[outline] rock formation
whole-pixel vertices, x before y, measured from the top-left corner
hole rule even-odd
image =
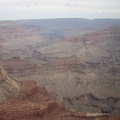
[[[110,119],[110,115],[108,114],[93,114],[89,113],[85,114],[81,113],[77,113],[70,111],[69,111],[62,107],[60,107],[60,105],[53,101],[52,100],[46,90],[43,88],[38,87],[34,81],[29,81],[19,82],[12,79],[7,76],[7,72],[1,66],[0,69],[0,87],[1,91],[0,98],[4,95],[6,96],[6,100],[5,98],[3,102],[2,99],[0,99],[0,120],[42,120],[54,120],[59,119],[64,120],[68,119],[77,120],[97,120],[95,119],[103,120]],[[7,93],[3,91],[8,91],[8,89],[10,94],[5,94]],[[14,92],[14,96],[12,95]],[[3,87],[4,84],[4,89]]]
[[[0,100],[2,100],[6,99],[6,96],[13,95],[13,96],[18,94],[19,90],[19,84],[14,80],[7,76],[7,71],[3,68],[0,66],[0,91],[1,97],[0,95]]]
[[[8,83],[2,80],[1,88],[0,90],[2,95],[1,100],[5,100],[9,97],[13,102],[13,98],[9,96],[18,96],[22,100],[26,100],[30,102],[34,99],[29,100],[25,97],[31,96],[32,94],[39,93],[35,83],[31,81],[31,79],[35,80],[38,86],[44,87],[50,94],[52,98],[68,109],[73,109],[76,111],[83,112],[87,113],[92,111],[93,112],[108,113],[116,116],[120,114],[120,20],[103,20],[69,19],[56,19],[54,20],[35,20],[13,21],[14,22],[6,21],[0,22],[0,64],[9,72],[10,76],[20,81],[19,82],[15,81],[10,84],[11,78],[6,78]],[[29,84],[23,80],[29,80]],[[31,86],[30,89],[26,86]]]

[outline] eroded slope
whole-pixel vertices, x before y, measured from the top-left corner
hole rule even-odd
[[[1,99],[0,102],[0,119],[3,120],[43,120],[54,120],[59,119],[64,120],[68,119],[75,120],[96,120],[96,119],[103,120],[108,119],[110,118],[109,114],[89,114],[77,113],[69,111],[64,108],[59,106],[56,102],[52,101],[52,100],[47,92],[44,88],[37,87],[36,83],[33,81],[29,81],[19,82],[9,78],[7,75],[7,72],[1,67],[0,71],[1,75],[1,80],[4,79],[5,81],[9,81],[10,84],[14,86],[11,87],[17,88],[15,87],[19,88],[19,90],[18,94],[14,94],[14,97],[12,94],[6,95],[7,94],[3,92],[6,96],[6,100],[2,101]],[[8,89],[10,87],[8,86],[4,86],[4,89]],[[2,95],[3,94],[0,94],[0,98]],[[0,85],[4,84],[2,83],[0,83]],[[13,92],[11,91],[10,91],[11,93]],[[19,87],[18,86],[19,84]],[[1,86],[0,87],[1,89]]]

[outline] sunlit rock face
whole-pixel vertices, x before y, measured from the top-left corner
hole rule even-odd
[[[18,94],[19,90],[19,84],[15,81],[9,77],[8,78],[7,72],[4,68],[0,66],[0,94],[1,92],[0,100],[2,100],[6,99],[6,96],[13,96],[17,94]]]

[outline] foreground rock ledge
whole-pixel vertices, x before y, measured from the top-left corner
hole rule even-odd
[[[69,111],[62,107],[57,103],[52,100],[46,89],[38,87],[34,81],[27,81],[21,82],[11,79],[13,78],[8,77],[7,72],[3,69],[5,68],[0,67],[0,99],[0,120],[120,120],[119,118],[111,118],[109,114],[101,114],[95,113],[97,114],[87,113],[80,113]]]

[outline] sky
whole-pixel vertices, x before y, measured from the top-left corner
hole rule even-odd
[[[0,0],[0,20],[10,20],[29,19],[42,19],[59,18],[85,18],[89,19],[102,18],[120,18],[120,0]]]

